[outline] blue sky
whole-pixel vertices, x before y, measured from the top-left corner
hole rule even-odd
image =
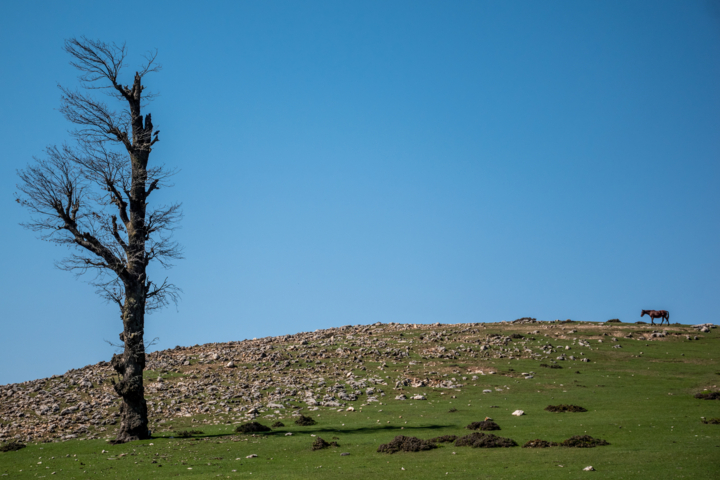
[[[404,2],[80,2],[16,2],[4,5],[0,21],[0,110],[0,213],[2,217],[0,383],[24,381],[109,359],[114,350],[102,340],[115,340],[122,327],[117,309],[94,296],[92,287],[52,266],[67,251],[41,241],[18,225],[28,216],[13,200],[17,172],[49,145],[67,142],[70,125],[60,116],[58,83],[75,87],[75,73],[62,50],[63,39],[80,35],[127,44],[131,54],[126,83],[142,53],[157,47],[164,69],[144,82],[161,96],[149,108],[162,135],[150,159],[181,169],[174,188],[160,191],[157,201],[183,201],[185,217],[177,234],[187,257],[166,274],[185,291],[180,305],[147,317],[146,338],[160,337],[157,348],[276,335],[350,324],[381,322],[491,322],[531,316],[541,319],[639,320],[640,309],[668,309],[674,322],[717,322],[720,309],[720,188],[720,4],[715,1],[591,1]]]

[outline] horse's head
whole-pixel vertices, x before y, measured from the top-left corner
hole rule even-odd
[[[641,315],[641,317],[645,315],[645,314],[649,314],[649,311],[647,310],[642,310]]]

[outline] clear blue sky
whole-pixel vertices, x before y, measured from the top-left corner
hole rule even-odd
[[[693,323],[720,321],[720,4],[716,1],[412,1],[200,2],[6,2],[0,20],[0,141],[1,291],[0,384],[47,376],[109,358],[114,351],[103,339],[116,341],[122,328],[118,310],[96,298],[91,287],[52,266],[66,251],[41,241],[18,225],[28,214],[13,202],[16,173],[49,145],[67,142],[69,126],[60,115],[58,83],[75,86],[75,74],[61,48],[65,38],[80,35],[128,44],[131,64],[146,50],[157,48],[164,69],[145,83],[162,95],[149,109],[162,133],[151,160],[181,168],[174,188],[161,191],[162,199],[183,201],[185,217],[178,235],[187,256],[168,275],[186,292],[180,305],[147,318],[146,338],[161,337],[157,348],[234,340],[370,322],[491,322],[531,316],[541,319],[639,320],[640,309],[668,309],[674,322]]]

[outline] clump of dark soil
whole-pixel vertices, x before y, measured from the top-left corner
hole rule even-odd
[[[428,440],[428,442],[435,443],[450,443],[455,442],[455,441],[458,437],[455,435],[445,435],[443,436],[435,437]]]
[[[295,420],[295,424],[301,426],[311,426],[316,424],[317,423],[312,417],[302,415]]]
[[[449,413],[453,413],[457,412],[457,409],[456,408],[452,408],[447,412]]]
[[[538,365],[541,367],[542,367],[554,369],[562,369],[563,367],[559,365],[555,364],[548,365],[548,364],[543,363]]]
[[[510,335],[510,338],[515,339],[520,339],[524,338],[524,336],[518,333],[514,333]]]
[[[199,430],[186,430],[182,431],[174,432],[173,435],[177,438],[189,438],[193,436],[194,435],[199,435],[204,434],[204,432]]]
[[[236,432],[245,434],[267,432],[271,430],[270,428],[257,422],[253,421],[248,423],[243,424],[236,427]]]
[[[610,445],[607,441],[600,439],[596,439],[588,435],[580,435],[578,436],[574,436],[564,441],[559,445],[563,446],[577,448],[592,448],[598,446]]]
[[[720,391],[716,391],[714,392],[705,392],[699,393],[695,395],[695,398],[701,399],[712,400],[720,400]]]
[[[587,412],[587,409],[576,405],[568,404],[561,404],[559,405],[550,405],[545,408],[546,411],[553,412]]]
[[[280,428],[286,426],[280,421],[276,421],[270,426],[273,428]]]
[[[455,442],[455,446],[470,446],[474,448],[489,448],[510,447],[517,446],[517,444],[514,440],[490,434],[476,432],[469,435],[458,438]]]
[[[500,426],[492,420],[486,420],[479,422],[473,422],[465,427],[468,429],[473,430],[489,431],[501,430]]]
[[[438,447],[431,442],[414,437],[409,437],[400,435],[402,436],[397,436],[389,443],[380,445],[377,451],[380,453],[388,453],[390,454],[402,451],[405,452],[415,452],[424,451],[436,448]]]
[[[312,446],[312,450],[314,451],[330,447],[331,446],[335,447],[339,447],[338,443],[334,441],[329,443],[319,437],[318,436],[314,442],[313,442]]]
[[[1,446],[0,447],[0,452],[3,452],[16,451],[26,447],[26,445],[19,442],[11,441]]]
[[[716,417],[708,419],[703,418],[702,421],[702,423],[707,424],[720,424],[720,418]]]
[[[554,446],[558,446],[558,443],[554,442],[550,442],[540,439],[537,439],[529,441],[527,443],[523,445],[523,448],[546,448]]]

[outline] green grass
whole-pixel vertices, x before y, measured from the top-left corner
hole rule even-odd
[[[151,440],[113,446],[97,439],[28,445],[24,450],[0,454],[0,474],[12,478],[52,478],[78,478],[138,479],[191,478],[267,478],[362,479],[393,475],[393,479],[480,478],[574,479],[581,475],[611,479],[720,478],[720,425],[703,424],[699,417],[720,417],[720,401],[697,400],[693,394],[720,384],[720,336],[716,329],[699,341],[687,341],[682,337],[651,341],[620,339],[623,349],[612,349],[613,342],[591,343],[593,350],[576,348],[567,353],[583,351],[593,362],[557,362],[565,368],[553,369],[538,367],[549,360],[482,360],[483,366],[494,365],[500,374],[481,376],[474,383],[463,367],[474,365],[471,359],[438,362],[428,369],[449,371],[448,378],[467,376],[466,386],[458,390],[404,388],[405,394],[424,393],[429,401],[395,401],[391,384],[384,388],[383,406],[373,403],[356,412],[310,411],[319,424],[301,428],[285,417],[285,426],[266,435],[248,436],[233,433],[235,425],[210,425],[177,420],[171,430],[202,430],[204,434],[183,439],[171,438],[168,431]],[[586,434],[609,441],[611,445],[588,449],[556,447],[544,449],[475,449],[444,444],[429,452],[388,454],[375,453],[379,444],[388,442],[396,435],[411,435],[426,439],[446,434],[465,435],[465,425],[491,416],[502,428],[498,435],[516,440],[520,445],[535,438],[559,442],[571,436]],[[589,410],[584,413],[550,413],[543,410],[547,405],[560,403],[581,405]],[[329,442],[336,438],[341,447],[312,452],[313,433]],[[535,371],[535,379],[525,380],[519,372]],[[510,414],[517,409],[525,410],[525,416],[515,418]],[[597,472],[581,472],[591,464]],[[257,418],[268,426],[273,420]],[[561,340],[550,340],[555,344],[570,344]],[[464,369],[460,374],[450,373],[452,369]],[[549,339],[539,336],[536,344]],[[398,368],[388,360],[389,369]],[[360,400],[352,405],[359,410]]]

